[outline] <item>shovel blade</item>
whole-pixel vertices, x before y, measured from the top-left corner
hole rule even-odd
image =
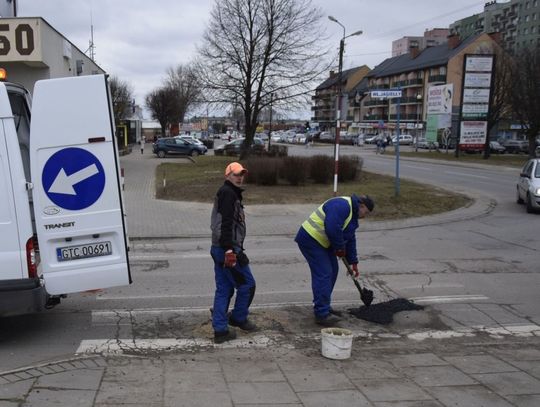
[[[366,306],[367,307],[371,304],[374,298],[374,296],[373,291],[365,288],[362,288],[360,292],[360,296],[362,301]]]

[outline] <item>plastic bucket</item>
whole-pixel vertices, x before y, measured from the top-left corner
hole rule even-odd
[[[333,327],[331,328],[325,328],[321,330],[322,348],[322,355],[327,358],[332,359],[339,359],[337,360],[347,359],[351,356],[351,352],[353,336],[352,332],[347,329]]]

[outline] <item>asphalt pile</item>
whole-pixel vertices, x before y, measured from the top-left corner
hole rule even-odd
[[[403,311],[423,310],[424,307],[416,304],[404,298],[399,298],[388,301],[370,305],[369,307],[363,306],[356,308],[348,309],[349,313],[358,318],[367,321],[379,324],[386,325],[390,324],[393,320],[394,314]]]

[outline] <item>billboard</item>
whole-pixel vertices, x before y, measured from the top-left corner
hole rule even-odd
[[[442,85],[430,86],[428,90],[427,109],[427,114],[449,114],[452,112],[453,88],[453,84],[446,84]]]

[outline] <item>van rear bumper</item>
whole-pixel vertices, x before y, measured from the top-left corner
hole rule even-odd
[[[40,280],[37,278],[34,279],[0,280],[0,317],[4,317],[11,316],[34,313],[44,310],[48,295],[44,286],[40,285]]]

